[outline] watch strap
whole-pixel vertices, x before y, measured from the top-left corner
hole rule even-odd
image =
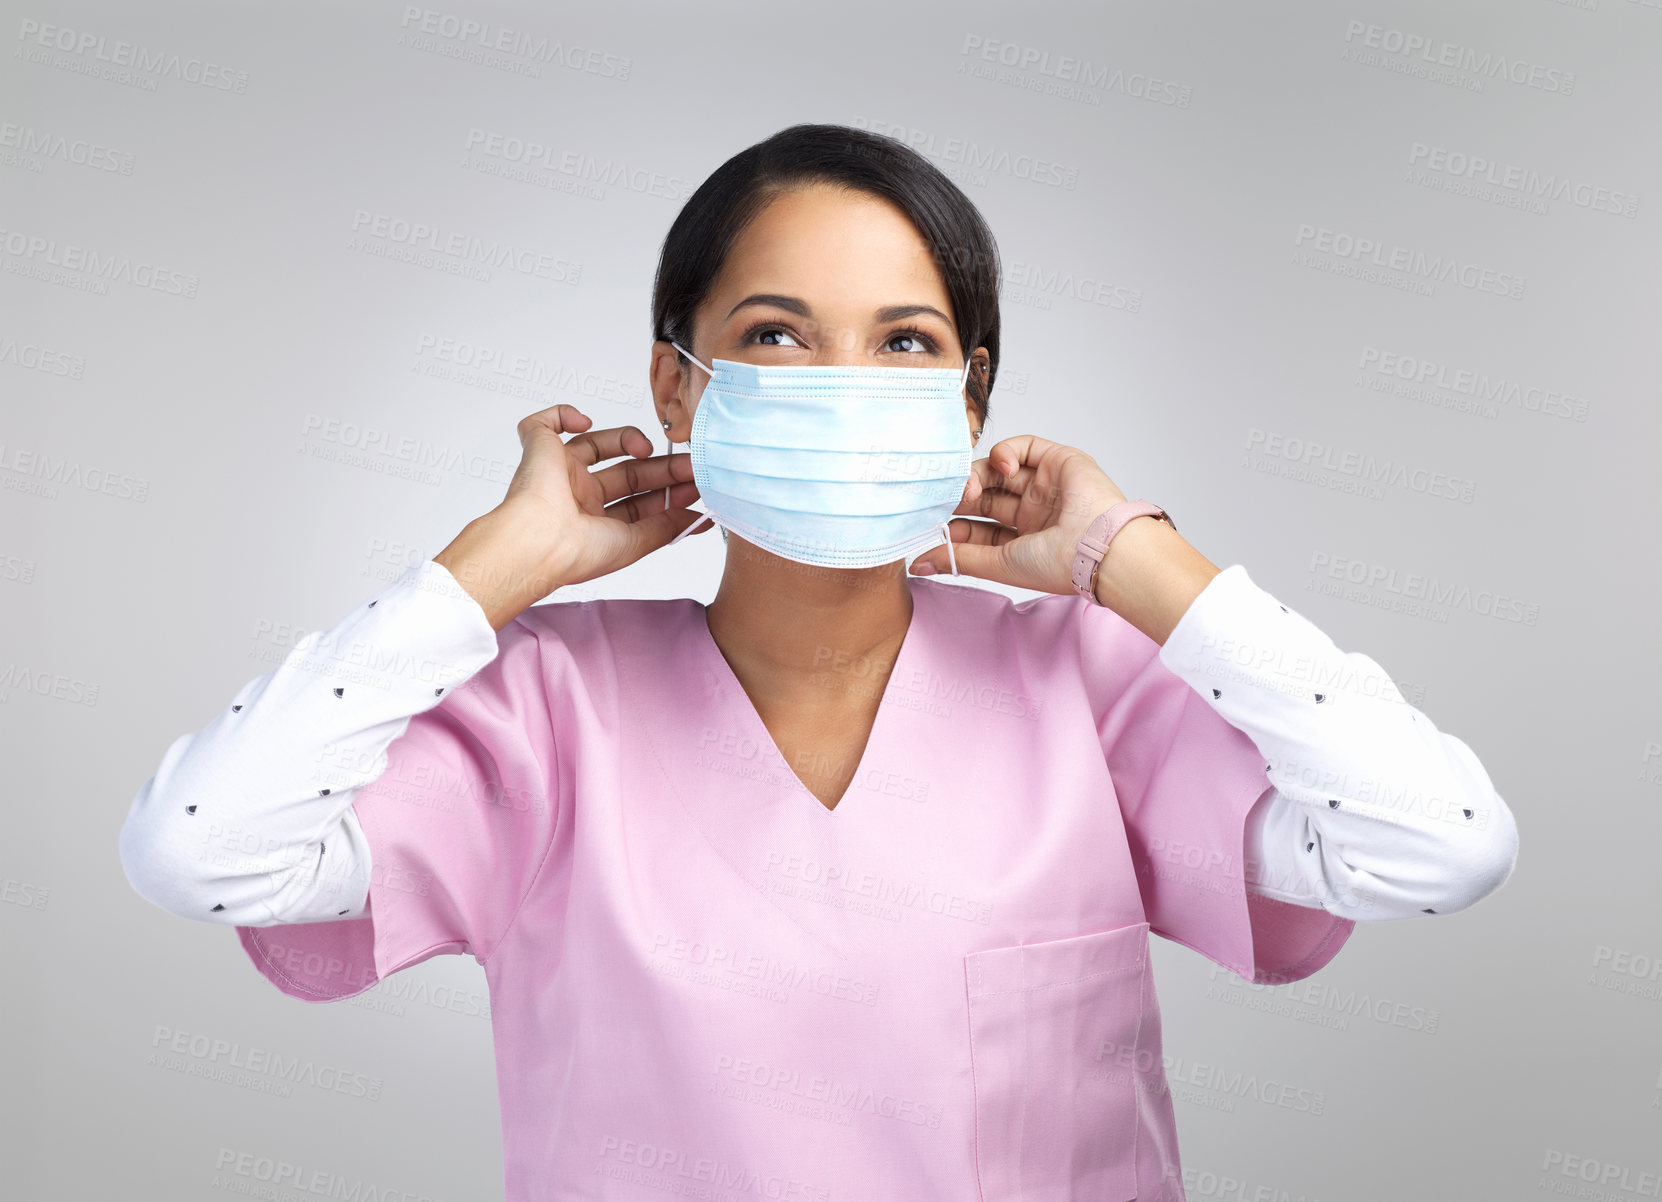
[[[1139,499],[1123,501],[1112,506],[1093,521],[1078,541],[1072,573],[1072,582],[1076,592],[1094,604],[1100,604],[1095,597],[1096,578],[1103,558],[1113,537],[1132,519],[1142,516],[1153,516],[1168,523],[1175,531],[1175,524],[1162,508],[1148,501]]]

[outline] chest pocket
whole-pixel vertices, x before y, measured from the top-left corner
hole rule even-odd
[[[1137,1196],[1136,1157],[1139,1114],[1135,1080],[1149,924],[1142,923],[1045,942],[982,950],[965,955],[969,1005],[977,1170],[982,1202],[1129,1202]]]

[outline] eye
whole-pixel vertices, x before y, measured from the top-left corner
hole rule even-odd
[[[890,349],[895,349],[905,353],[939,354],[938,344],[926,334],[919,330],[908,328],[896,331],[890,335],[886,345]],[[917,345],[911,348],[896,348],[893,344],[897,342],[909,342]]]
[[[740,336],[742,341],[749,343],[753,337],[759,333],[766,334],[779,334],[791,341],[787,342],[765,341],[758,344],[770,346],[797,346],[800,350],[800,345],[789,331],[777,323],[765,319],[756,322],[744,329]]]

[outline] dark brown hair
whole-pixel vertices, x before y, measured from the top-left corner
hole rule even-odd
[[[652,311],[654,338],[691,346],[693,317],[714,283],[735,240],[769,201],[792,188],[819,183],[840,184],[890,201],[909,218],[930,248],[949,295],[960,344],[966,354],[983,345],[989,354],[989,371],[971,373],[968,386],[983,426],[989,414],[991,388],[997,376],[1000,347],[1000,264],[993,234],[977,208],[949,178],[923,156],[895,139],[856,128],[832,124],[795,124],[729,158],[696,189],[679,212],[665,237],[654,281]]]

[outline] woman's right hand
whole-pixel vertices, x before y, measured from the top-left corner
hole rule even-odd
[[[691,454],[653,455],[650,440],[634,425],[587,431],[592,419],[570,404],[559,404],[525,417],[517,425],[523,453],[502,503],[472,523],[435,558],[479,601],[496,630],[560,586],[585,582],[621,569],[666,544],[703,515],[685,507],[700,496],[692,477]],[[631,460],[590,471],[594,464],[622,456]]]

